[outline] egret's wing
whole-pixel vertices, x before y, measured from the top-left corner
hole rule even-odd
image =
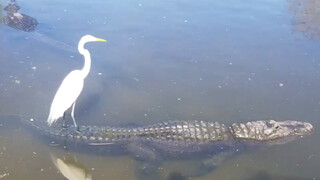
[[[55,96],[51,105],[50,111],[48,119],[48,124],[50,125],[54,122],[59,118],[63,116],[63,114],[76,100],[80,94],[83,88],[83,77],[80,70],[74,70],[68,74],[62,82]]]

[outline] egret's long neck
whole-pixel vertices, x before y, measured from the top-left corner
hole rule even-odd
[[[83,76],[84,79],[89,73],[91,66],[91,59],[90,54],[88,50],[84,48],[84,42],[81,42],[80,40],[78,47],[78,49],[79,53],[83,55],[84,57],[84,65],[82,69],[81,69]]]

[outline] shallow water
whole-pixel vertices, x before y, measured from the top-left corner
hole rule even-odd
[[[40,23],[34,33],[26,33],[0,24],[0,115],[2,120],[8,119],[8,115],[17,115],[29,118],[46,120],[51,102],[56,91],[63,78],[73,69],[82,67],[83,63],[82,57],[74,50],[80,37],[85,34],[91,34],[108,40],[108,43],[93,43],[86,45],[92,55],[92,70],[86,79],[84,89],[76,104],[75,116],[79,124],[124,126],[129,125],[143,125],[175,119],[183,120],[197,119],[224,123],[241,122],[263,119],[285,120],[289,119],[307,121],[315,125],[315,131],[313,135],[291,143],[243,154],[224,163],[216,170],[204,176],[188,179],[243,179],[310,178],[320,179],[320,149],[318,132],[320,112],[320,24],[319,20],[320,4],[315,0],[214,1],[210,0],[196,1],[163,0],[159,1],[134,0],[120,1],[50,1],[31,0],[17,2],[21,7],[20,12],[36,18]],[[49,146],[45,141],[40,141],[37,135],[24,130],[17,124],[0,130],[0,178],[6,179],[64,179],[52,162],[51,155],[61,159],[68,154],[64,149]],[[138,179],[135,175],[135,160],[126,156],[98,156],[93,153],[71,153],[92,175],[92,179]],[[189,170],[193,163],[186,160],[164,162],[158,171],[162,178],[174,177],[171,173]],[[0,2],[3,8],[8,2],[1,0]]]

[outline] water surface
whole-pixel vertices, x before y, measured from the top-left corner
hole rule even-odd
[[[17,2],[21,7],[20,12],[24,13],[36,18],[40,23],[34,33],[26,33],[0,24],[0,113],[1,119],[8,119],[7,115],[16,115],[37,119],[46,120],[52,99],[62,80],[71,70],[83,67],[83,58],[75,51],[79,38],[86,33],[109,40],[106,44],[100,43],[93,43],[86,45],[92,55],[92,69],[85,81],[85,86],[76,106],[75,115],[80,125],[145,125],[174,119],[185,120],[195,119],[220,122],[226,124],[263,119],[285,120],[289,119],[307,121],[314,124],[316,132],[312,136],[287,144],[244,154],[228,161],[206,176],[189,179],[251,179],[263,176],[268,177],[314,178],[319,179],[320,156],[319,135],[318,131],[320,112],[320,46],[319,41],[320,33],[319,11],[320,5],[316,0],[288,0],[238,1],[234,0],[220,1],[205,0],[199,1],[164,0],[160,1],[132,0],[120,1],[49,1],[31,0]],[[8,173],[3,179],[64,179],[52,162],[50,153],[59,158],[65,157],[65,150],[53,147],[16,125],[0,130],[0,175]],[[98,156],[93,153],[73,153],[77,160],[83,164],[92,175],[93,179],[138,179],[135,175],[135,160],[126,156]],[[159,171],[163,179],[173,173],[186,170],[191,163],[187,160],[164,162]],[[3,8],[8,2],[2,0],[1,4]]]

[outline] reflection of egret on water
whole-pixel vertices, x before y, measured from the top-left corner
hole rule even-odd
[[[58,90],[57,91],[55,96],[51,105],[50,112],[48,117],[47,122],[49,126],[63,116],[64,119],[65,115],[65,111],[72,106],[71,116],[73,120],[75,126],[78,127],[74,117],[74,113],[75,103],[83,88],[84,80],[89,73],[91,65],[91,59],[90,54],[88,50],[83,47],[87,42],[102,41],[107,41],[90,35],[84,35],[80,40],[78,46],[78,52],[84,56],[84,67],[80,70],[74,70],[69,73],[62,82]]]
[[[92,176],[85,166],[79,162],[77,160],[74,156],[70,155],[64,156],[62,158],[58,158],[54,155],[52,154],[50,155],[52,160],[52,161],[55,166],[60,172],[63,176],[69,180],[91,180],[92,178]]]

